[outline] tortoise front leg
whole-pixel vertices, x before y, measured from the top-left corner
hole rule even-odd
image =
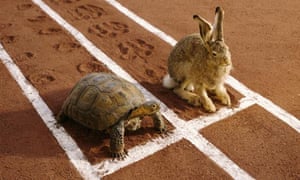
[[[110,131],[110,146],[111,154],[113,158],[122,159],[123,159],[126,157],[127,153],[124,149],[124,132],[125,134],[124,122],[122,119],[121,121],[112,127]]]
[[[161,132],[161,133],[166,131],[166,126],[164,122],[164,120],[160,112],[159,111],[155,113],[152,115],[152,117],[154,125],[155,128]]]

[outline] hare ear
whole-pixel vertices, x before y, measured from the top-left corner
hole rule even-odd
[[[200,35],[202,39],[204,42],[205,43],[211,40],[212,34],[212,29],[213,29],[212,25],[203,18],[197,15],[195,15],[194,14],[193,19],[198,21],[199,25],[199,27]]]
[[[224,41],[223,30],[223,25],[224,11],[221,7],[217,7],[215,13],[215,19],[213,27],[213,39],[217,41],[217,40],[222,41]]]

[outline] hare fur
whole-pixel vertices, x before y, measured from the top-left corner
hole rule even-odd
[[[218,7],[216,9],[214,26],[212,25],[203,18],[197,15],[194,15],[194,19],[198,21],[199,25],[200,33],[192,34],[185,37],[178,42],[172,50],[168,59],[168,73],[163,80],[163,86],[172,90],[180,97],[186,100],[191,104],[195,106],[203,106],[204,109],[209,112],[215,112],[216,108],[212,101],[208,95],[208,91],[214,93],[217,99],[224,105],[231,106],[231,101],[224,84],[225,78],[229,75],[232,68],[231,55],[228,46],[225,44],[223,36],[223,22],[224,12],[222,8]]]

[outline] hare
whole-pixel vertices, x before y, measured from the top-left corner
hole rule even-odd
[[[198,21],[199,25],[200,33],[188,35],[179,41],[172,50],[168,59],[168,73],[163,80],[163,86],[170,89],[174,89],[173,91],[180,97],[188,101],[188,103],[197,106],[203,106],[204,109],[209,112],[215,112],[216,108],[212,101],[208,96],[208,92],[215,94],[215,98],[219,100],[223,105],[231,106],[231,101],[224,85],[225,78],[228,76],[232,68],[231,54],[227,45],[225,44],[223,34],[223,25],[224,11],[221,7],[217,7],[215,13],[215,23],[212,25],[203,18],[197,15],[192,16],[194,20]]]

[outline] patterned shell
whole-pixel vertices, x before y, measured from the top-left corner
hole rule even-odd
[[[145,102],[145,99],[142,93],[132,84],[127,81],[116,76],[112,74],[102,73],[93,73],[84,77],[76,84],[67,98],[63,105],[63,111],[65,115],[83,125],[89,128],[100,130],[104,130],[117,123],[123,117],[127,115],[130,110],[134,108],[139,106]]]

